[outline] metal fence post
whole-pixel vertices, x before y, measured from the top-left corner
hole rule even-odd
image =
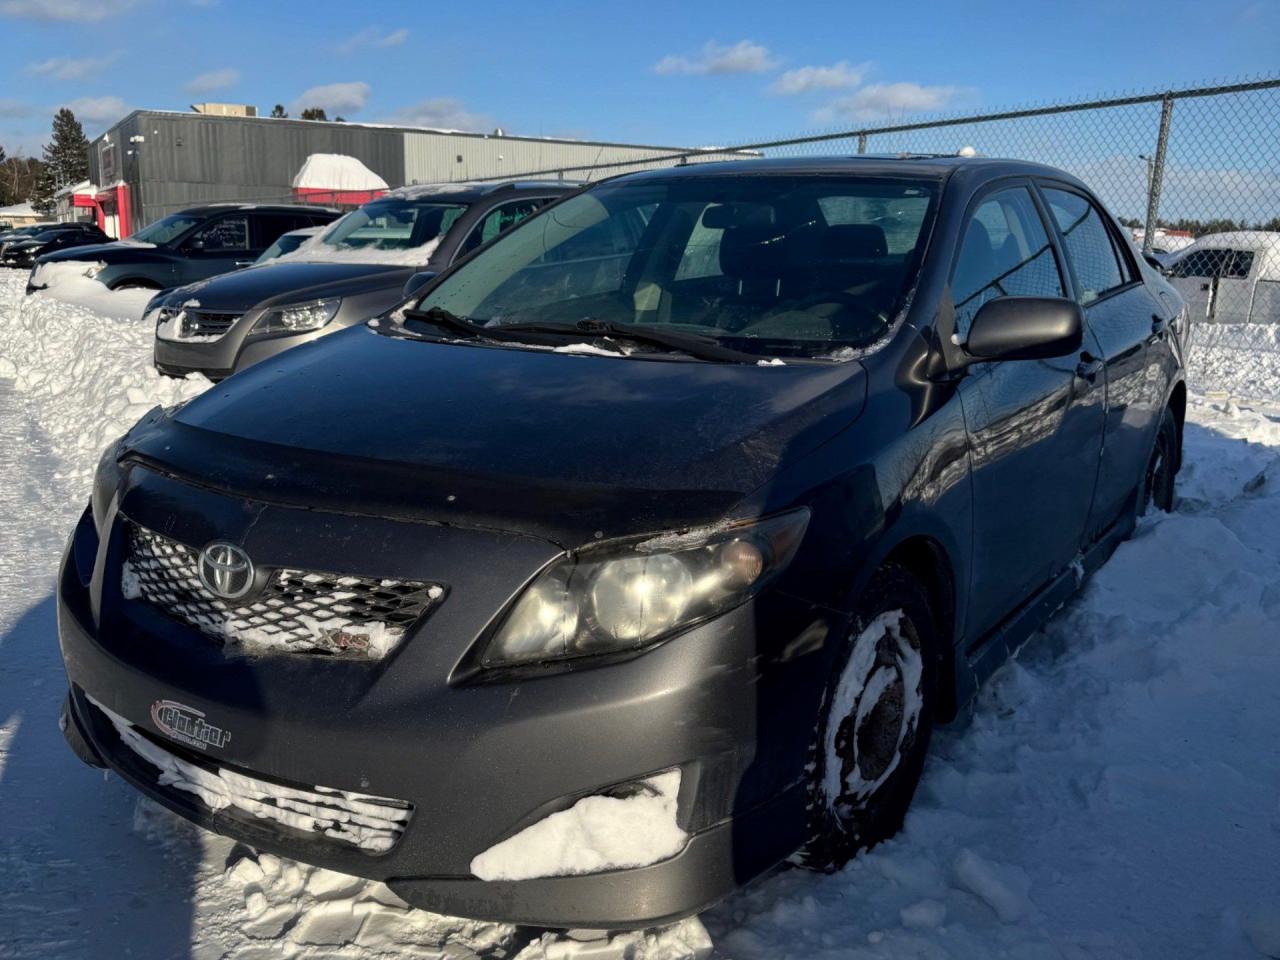
[[[867,150],[867,134],[859,134],[858,139],[857,153],[860,155],[865,154]]]
[[[1167,94],[1163,99],[1156,151],[1150,167],[1148,198],[1142,248],[1144,253],[1151,253],[1158,222],[1158,212],[1174,98]]]

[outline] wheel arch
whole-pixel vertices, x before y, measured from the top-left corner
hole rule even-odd
[[[1173,412],[1177,426],[1177,458],[1175,464],[1175,472],[1181,468],[1183,456],[1182,452],[1187,403],[1187,389],[1185,380],[1179,379],[1174,385],[1170,393],[1166,406]]]

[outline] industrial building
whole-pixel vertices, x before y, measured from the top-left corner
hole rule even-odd
[[[295,179],[312,154],[352,156],[389,186],[488,178],[601,164],[622,164],[608,170],[609,174],[672,164],[671,155],[687,148],[515,136],[498,131],[488,134],[385,125],[259,117],[249,107],[234,115],[223,105],[199,105],[219,108],[212,112],[134,111],[91,143],[89,159],[96,218],[107,234],[123,237],[165,215],[199,203],[322,200],[325,192],[312,182],[305,195],[295,188]],[[698,160],[738,158],[748,154],[729,150],[700,153]],[[569,170],[564,179],[584,179],[584,172]]]

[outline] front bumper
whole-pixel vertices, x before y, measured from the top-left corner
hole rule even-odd
[[[454,581],[450,598],[389,660],[375,665],[292,655],[248,659],[231,655],[139,601],[125,601],[104,569],[116,571],[117,536],[98,545],[91,579],[71,546],[59,580],[59,633],[71,687],[69,715],[86,751],[149,796],[188,819],[266,851],[387,883],[410,903],[433,911],[478,919],[564,927],[633,928],[665,923],[702,910],[790,854],[803,841],[806,751],[824,669],[814,656],[770,660],[827,614],[783,595],[766,595],[637,658],[617,664],[512,683],[454,687],[444,680],[486,620],[463,601],[475,585]],[[125,745],[90,696],[161,743],[166,737],[150,718],[155,702],[172,699],[199,709],[232,734],[224,749],[211,748],[199,758],[286,783],[314,785],[405,800],[415,812],[397,845],[378,855],[231,810],[213,811],[194,796],[160,785],[156,770]],[[678,819],[691,838],[681,854],[653,866],[588,875],[513,881],[481,881],[469,873],[472,857],[581,798],[674,767],[682,771]],[[456,530],[419,552],[455,560],[494,546]],[[365,517],[365,536],[396,553],[394,538]],[[539,565],[530,548],[507,544],[522,569]],[[328,534],[349,545],[349,532],[329,527]],[[260,515],[251,526],[270,531],[272,519]]]

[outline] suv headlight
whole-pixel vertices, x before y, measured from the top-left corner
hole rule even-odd
[[[274,308],[262,316],[255,324],[254,331],[261,333],[294,333],[311,331],[322,328],[335,317],[341,304],[341,298],[330,298],[310,302],[295,304]]]
[[[90,279],[96,278],[107,267],[107,263],[100,261],[89,266],[84,272],[84,276]]]
[[[482,653],[481,666],[497,667],[638,649],[721,613],[755,595],[784,570],[795,555],[809,521],[809,509],[803,508],[767,519],[708,530],[596,546],[555,561],[530,583],[511,607]]]

